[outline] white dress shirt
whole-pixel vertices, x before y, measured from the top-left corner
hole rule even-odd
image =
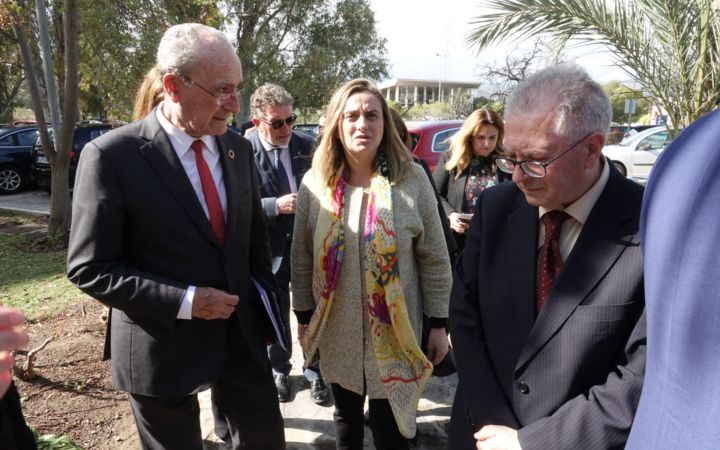
[[[593,207],[607,184],[609,177],[609,167],[607,162],[604,157],[600,159],[603,166],[601,174],[596,182],[589,190],[573,203],[566,207],[563,211],[571,217],[563,223],[559,240],[559,245],[562,258],[564,262],[572,250],[582,230]],[[545,236],[545,230],[542,220],[540,220],[538,248],[542,247]],[[544,214],[550,210],[539,206],[539,218],[541,219]]]
[[[292,172],[292,164],[290,155],[289,146],[273,146],[262,138],[262,135],[259,134],[260,141],[266,151],[266,155],[274,166],[275,159],[274,152],[274,148],[280,148],[280,160],[282,163],[286,173],[292,193],[297,193],[297,187],[295,179]]]
[[[208,220],[210,216],[196,163],[195,152],[189,147],[196,139],[175,126],[162,114],[162,103],[156,109],[156,115],[161,126],[167,135],[184,169]],[[200,138],[204,143],[203,156],[213,177],[226,221],[227,219],[227,199],[219,153],[214,136],[205,135]],[[190,285],[186,291],[177,315],[177,319],[192,320],[192,304],[196,286]]]

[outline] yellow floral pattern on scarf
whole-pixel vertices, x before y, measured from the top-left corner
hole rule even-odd
[[[420,396],[432,372],[432,366],[419,347],[412,328],[399,275],[397,256],[397,241],[394,228],[391,192],[391,185],[386,177],[376,173],[371,182],[364,228],[365,250],[365,288],[373,346],[381,380],[400,431],[408,439],[416,434],[416,411]],[[308,361],[312,360],[317,349],[317,341],[329,314],[338,280],[345,246],[342,219],[343,215],[345,182],[342,176],[333,182],[335,188],[326,190],[318,217],[314,238],[314,252],[313,291],[317,305],[305,337],[308,350]]]

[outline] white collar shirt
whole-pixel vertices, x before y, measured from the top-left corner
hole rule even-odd
[[[289,148],[289,146],[282,146],[276,147],[265,141],[260,133],[258,135],[261,143],[266,152],[266,155],[270,162],[274,165],[275,156],[274,155],[274,148],[281,148],[280,155],[279,156],[285,170],[292,193],[297,193],[297,187],[295,179],[292,172],[292,166]]]
[[[175,126],[162,114],[162,106],[157,106],[156,115],[161,126],[167,135],[186,173],[206,216],[210,217],[201,182],[194,153],[190,146],[196,139]],[[204,144],[203,155],[213,178],[226,220],[227,220],[227,197],[223,179],[223,175],[218,146],[214,136],[205,135],[200,138]]]
[[[210,216],[201,183],[194,152],[190,146],[196,139],[186,133],[175,126],[162,114],[162,102],[156,109],[156,116],[162,128],[168,137],[173,148],[176,153],[208,220]],[[213,136],[205,135],[200,138],[204,143],[203,155],[215,183],[226,221],[227,221],[227,197],[224,185],[222,169],[219,152]],[[185,292],[177,315],[177,319],[192,320],[192,307],[196,285],[190,285]]]
[[[607,162],[601,156],[601,163],[603,166],[600,176],[593,186],[574,202],[568,206],[563,210],[571,217],[563,223],[560,236],[559,243],[560,250],[563,261],[565,261],[571,252],[596,202],[602,193],[609,179],[609,167]],[[538,249],[542,246],[545,236],[545,229],[541,219],[539,230]],[[549,210],[543,207],[539,207],[539,220]]]

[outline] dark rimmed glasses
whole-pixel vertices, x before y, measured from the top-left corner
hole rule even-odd
[[[269,125],[276,130],[282,128],[286,124],[291,127],[295,122],[298,117],[294,114],[284,119],[277,119],[270,121],[263,119],[259,119]]]
[[[516,167],[519,166],[526,175],[533,178],[544,178],[547,174],[547,166],[575,148],[582,142],[593,134],[595,132],[591,132],[562,152],[547,162],[529,161],[519,161],[500,156],[494,158],[498,169],[509,174],[513,174]]]
[[[234,87],[225,86],[219,89],[221,93],[217,94],[207,89],[190,78],[186,76],[182,76],[182,78],[185,83],[188,87],[196,86],[209,95],[213,97],[217,100],[218,104],[224,103],[231,99],[237,101],[238,97],[242,95],[244,91],[241,84],[233,88]]]

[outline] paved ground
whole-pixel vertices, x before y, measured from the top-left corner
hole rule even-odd
[[[0,196],[0,210],[4,210],[21,212],[29,214],[49,214],[50,194],[41,190],[33,190],[11,195],[4,195]]]
[[[287,446],[288,450],[330,450],[334,448],[334,435],[332,419],[333,406],[318,406],[310,400],[309,387],[302,376],[301,367],[301,351],[295,342],[293,353],[293,369],[291,373],[292,387],[292,401],[280,405],[285,422]],[[419,404],[418,423],[421,434],[421,450],[438,450],[447,448],[447,429],[454,392],[457,384],[457,377],[455,375],[445,378],[432,377],[424,395]],[[0,197],[0,210],[17,211],[32,214],[49,214],[50,195],[42,191],[29,191],[23,193]],[[213,433],[212,414],[210,407],[209,390],[200,394],[201,417],[203,434],[208,442],[207,448],[222,448]],[[366,427],[365,449],[373,449],[370,432]]]
[[[334,406],[319,406],[310,401],[309,386],[302,376],[299,345],[295,343],[293,353],[293,369],[291,373],[292,387],[292,402],[281,403],[281,409],[285,422],[286,443],[289,450],[330,450],[335,448],[332,417]],[[447,449],[447,430],[452,402],[458,377],[454,375],[446,378],[431,377],[424,395],[419,404],[418,423],[421,434],[421,449],[428,450]],[[209,392],[200,393],[202,411],[201,416],[203,433],[207,441],[213,442],[217,441],[212,431],[212,414],[209,408]],[[366,426],[364,449],[373,449],[370,431]]]

